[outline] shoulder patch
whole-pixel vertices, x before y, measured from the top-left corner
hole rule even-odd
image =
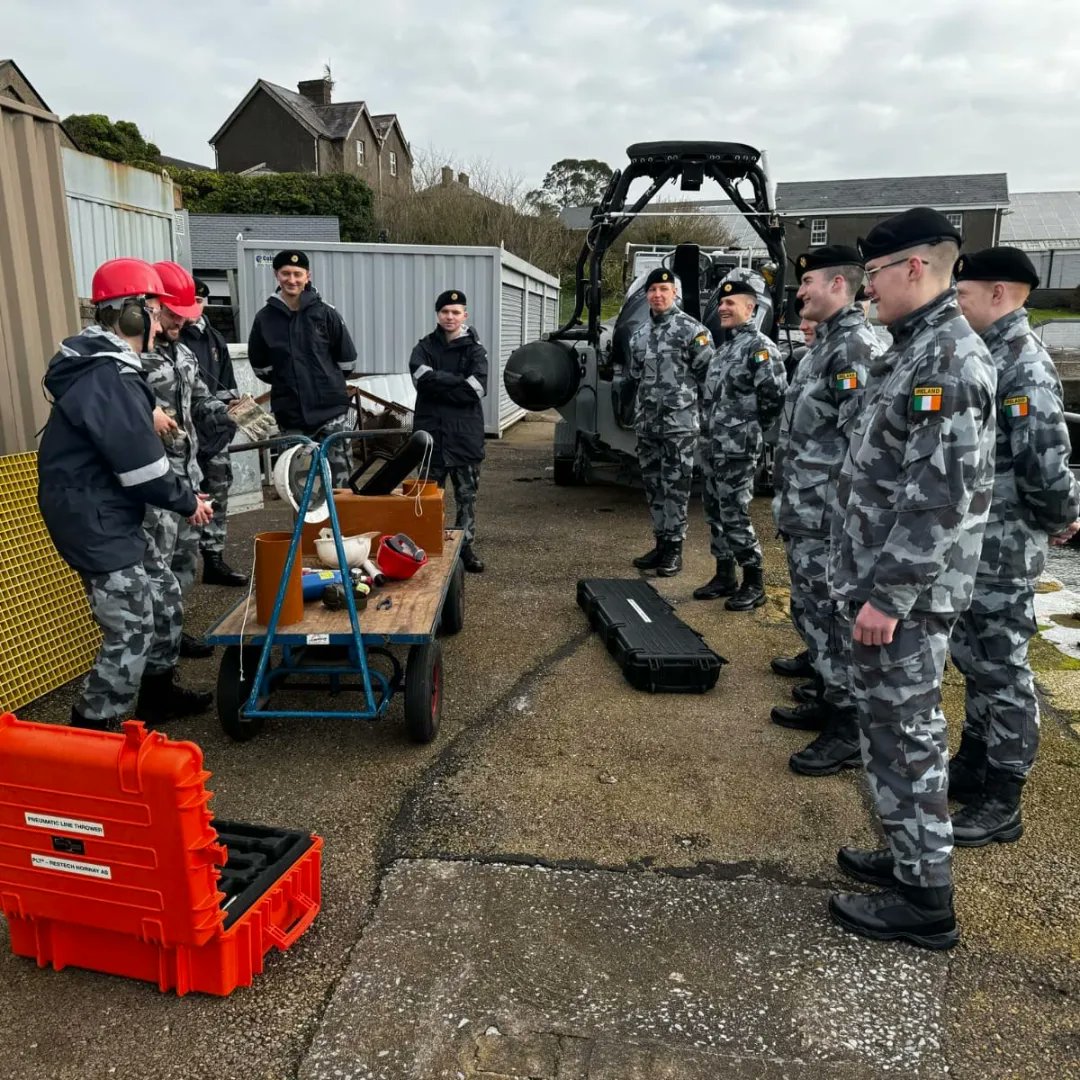
[[[924,386],[913,388],[912,407],[915,412],[925,412],[940,411],[942,387]]]
[[[854,371],[839,372],[835,377],[836,383],[836,388],[840,390],[853,390],[859,388],[858,374]]]
[[[1029,416],[1029,399],[1027,395],[1014,395],[1004,399],[1002,404],[1006,415],[1015,418]]]
[[[762,363],[768,361],[770,358],[769,350],[763,349],[755,352],[754,355],[754,359],[756,363]]]
[[[709,335],[706,333],[699,333],[693,340],[700,346],[706,346],[709,342]]]

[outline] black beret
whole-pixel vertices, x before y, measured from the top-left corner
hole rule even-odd
[[[277,253],[273,260],[272,267],[275,272],[285,266],[292,266],[306,270],[310,269],[309,259],[305,252],[297,250],[284,250]]]
[[[942,213],[927,207],[916,207],[893,216],[875,226],[866,237],[858,239],[858,247],[865,261],[924,244],[933,244],[948,240],[960,244],[963,237]]]
[[[867,301],[869,299],[864,286],[860,286],[855,295],[854,300],[855,302],[860,303]]]
[[[646,289],[655,284],[667,284],[676,285],[676,276],[670,269],[662,267],[655,267],[649,274],[646,279],[645,286]]]
[[[210,294],[209,287],[205,281],[197,277],[194,278],[195,288],[195,293],[196,297],[205,298],[209,298]]]
[[[748,295],[757,298],[757,292],[749,283],[739,280],[730,280],[724,282],[721,286],[719,293],[721,297],[736,295]]]
[[[840,245],[834,245],[817,248],[799,256],[795,264],[798,278],[807,272],[820,269],[847,265],[862,266],[864,261],[859,252],[853,248]]]
[[[466,304],[466,297],[464,293],[459,290],[447,290],[439,294],[435,302],[435,308],[436,312],[449,305],[460,305],[464,307]]]
[[[1029,285],[1033,289],[1039,287],[1039,277],[1029,257],[1022,250],[1007,246],[997,246],[974,253],[962,255],[955,264],[954,275],[957,280],[1017,282]]]

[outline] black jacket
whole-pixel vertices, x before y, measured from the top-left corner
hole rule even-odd
[[[153,427],[154,396],[142,372],[140,358],[118,338],[95,326],[63,342],[59,353],[51,360],[43,383],[54,400],[38,451],[38,504],[52,540],[62,558],[74,569],[88,573],[103,573],[142,563],[146,545],[142,524],[147,502],[189,517],[198,504],[191,485],[171,471],[162,442]]]
[[[417,393],[413,430],[429,431],[435,441],[433,467],[438,468],[480,463],[485,455],[482,399],[487,394],[488,364],[486,351],[472,328],[468,327],[463,334],[448,343],[440,327],[420,340],[414,348],[410,359],[409,368]]]
[[[249,337],[249,357],[253,371],[258,378],[271,384],[271,409],[280,427],[312,432],[328,421],[343,414],[348,406],[345,377],[354,371],[357,355],[354,344],[341,316],[332,306],[323,301],[310,284],[302,295],[299,309],[294,312],[277,296],[272,296],[255,317]]]
[[[202,326],[188,322],[181,331],[180,341],[188,347],[197,358],[201,376],[213,395],[225,401],[238,397],[237,384],[227,344],[223,335],[204,318],[200,320]]]

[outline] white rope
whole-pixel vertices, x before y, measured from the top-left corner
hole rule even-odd
[[[244,634],[251,604],[251,597],[255,582],[256,572],[255,564],[257,555],[257,536],[253,541],[253,551],[252,570],[249,581],[249,586],[240,635],[240,650],[239,673],[241,684],[244,678]]]
[[[421,500],[423,488],[428,481],[433,453],[434,444],[433,440],[427,444],[418,473],[414,499],[414,515],[420,518],[423,514]]]

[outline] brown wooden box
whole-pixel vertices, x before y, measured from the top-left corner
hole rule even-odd
[[[402,494],[400,489],[391,495],[363,496],[346,491],[335,491],[334,498],[342,535],[347,536],[374,531],[388,535],[404,533],[430,555],[441,555],[443,551],[444,509],[444,491],[429,486],[419,499]],[[304,525],[302,532],[302,554],[315,555],[315,540],[328,523]]]

